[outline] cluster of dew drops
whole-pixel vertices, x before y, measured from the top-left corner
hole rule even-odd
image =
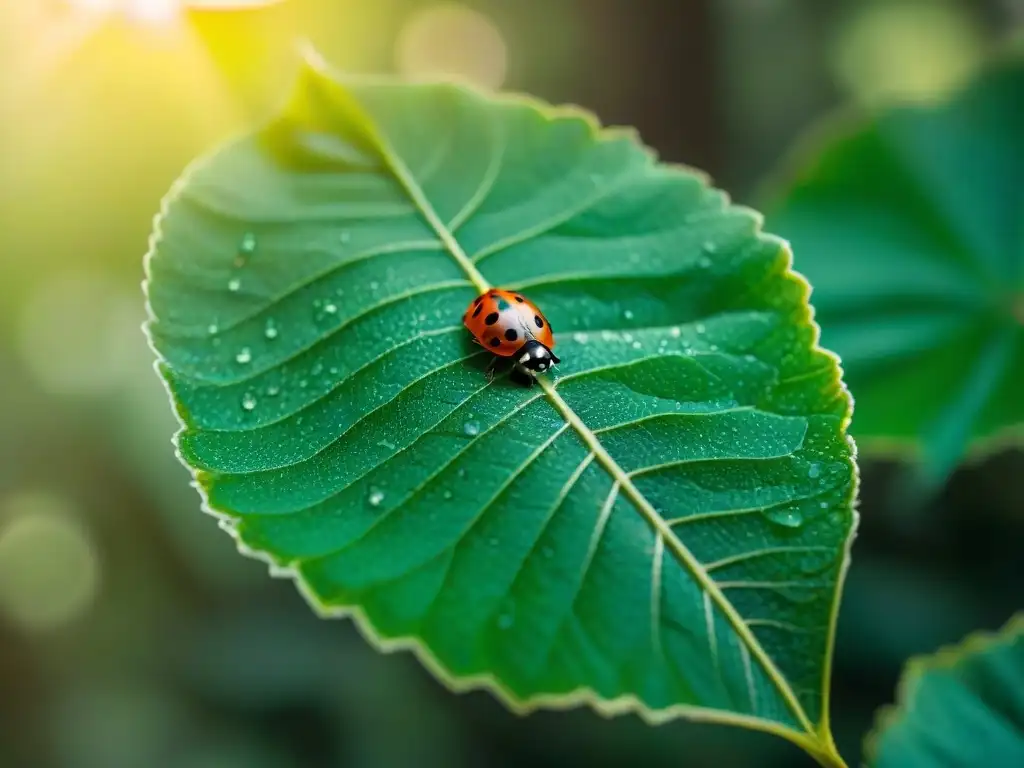
[[[240,239],[235,257],[232,263],[234,268],[239,269],[245,266],[257,249],[257,239],[255,233],[247,232]],[[339,307],[334,298],[314,300],[313,309],[318,319],[337,315]],[[281,331],[275,319],[269,317],[265,322],[263,334],[266,340],[272,342],[280,337]],[[244,345],[234,354],[234,360],[238,365],[245,366],[251,364],[254,359],[252,348]],[[258,406],[258,396],[252,392],[247,392],[242,396],[240,404],[243,411],[252,413]],[[229,278],[226,285],[228,292],[237,293],[242,289],[242,278],[236,274]],[[219,325],[215,321],[206,328],[216,347],[220,344],[220,339],[216,337],[220,330]],[[265,392],[266,396],[272,398],[277,397],[281,392],[280,385],[273,384],[268,386]],[[313,368],[311,372],[315,377],[323,372],[323,365],[318,363]],[[343,231],[340,236],[341,243],[347,243],[350,239],[350,233]],[[298,382],[299,387],[308,386],[308,380],[303,379]],[[344,288],[337,288],[336,293],[339,297],[344,295]],[[376,290],[380,285],[374,281],[370,286],[371,290]],[[332,375],[338,372],[333,366],[329,371]]]

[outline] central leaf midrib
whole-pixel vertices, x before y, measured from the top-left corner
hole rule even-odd
[[[817,731],[789,684],[734,607],[717,586],[694,555],[678,538],[672,530],[635,486],[629,476],[606,450],[596,435],[555,390],[555,385],[544,377],[538,377],[537,381],[554,408],[577,433],[655,532],[669,544],[676,558],[706,592],[724,615],[743,644],[754,656],[806,733],[816,740]],[[493,287],[464,251],[453,234],[441,219],[406,165],[385,139],[369,116],[364,114],[365,128],[385,163],[426,221],[435,231],[451,257],[457,262],[481,294]],[[789,726],[779,723],[781,727],[791,730]]]

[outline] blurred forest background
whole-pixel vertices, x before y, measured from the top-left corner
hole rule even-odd
[[[705,168],[737,201],[756,205],[759,184],[803,131],[840,104],[871,110],[894,99],[931,97],[957,85],[980,65],[990,47],[1024,25],[1024,0],[480,0],[455,6],[417,0],[288,0],[278,3],[147,0],[0,0],[0,765],[4,768],[498,768],[514,766],[809,766],[797,748],[767,735],[681,722],[650,729],[632,715],[607,722],[587,709],[515,718],[486,693],[451,695],[408,655],[379,656],[347,621],[318,621],[289,582],[269,578],[264,564],[241,557],[200,504],[169,443],[176,426],[142,334],[142,258],[158,201],[189,160],[273,107],[289,83],[296,36],[308,37],[332,64],[351,71],[421,73],[454,68],[481,82],[589,107],[605,122],[634,125],[663,158]],[[840,749],[853,766],[876,707],[890,700],[903,661],[980,628],[997,629],[1017,607],[1024,581],[1024,461],[1018,450],[961,468],[935,500],[918,510],[896,493],[904,468],[881,462],[863,463],[862,521],[840,619],[833,688],[833,723]]]

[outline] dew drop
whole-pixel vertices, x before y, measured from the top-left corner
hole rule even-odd
[[[370,492],[367,499],[369,504],[374,507],[378,507],[384,501],[385,495],[383,491],[375,487],[371,487]]]
[[[268,319],[265,326],[264,335],[268,340],[272,340],[278,338],[279,332],[273,320]]]
[[[812,479],[819,477],[820,473],[820,465],[815,462],[810,465],[808,469],[808,477]]]
[[[242,364],[247,364],[251,362],[252,358],[251,350],[247,347],[243,347],[236,355],[235,358],[237,363]]]
[[[710,346],[709,344],[709,349],[711,352],[715,352],[719,351],[719,347],[715,344],[711,344]]]
[[[821,509],[827,509],[829,505],[827,501],[821,501],[819,505]]]
[[[395,444],[385,439],[381,439],[383,440],[378,441],[377,445],[385,448],[389,450],[395,450]]]
[[[696,323],[695,330],[698,334],[702,334],[706,332],[706,326],[702,323]]]
[[[632,346],[635,349],[640,349],[642,346],[641,342],[637,340],[638,341],[633,341]]]
[[[219,326],[215,323],[213,323],[208,326],[207,330],[210,335],[216,335],[219,331]]]
[[[351,235],[347,230],[343,230],[340,234],[339,238],[342,243],[347,243],[351,240]]]
[[[627,332],[623,334],[623,340],[628,343],[630,343],[634,340],[632,334]]]
[[[703,243],[702,247],[705,252],[709,254],[717,253],[718,248],[717,244],[712,241],[708,240]]]
[[[681,334],[681,329],[677,326],[673,326],[670,331],[670,335],[674,338],[678,338]]]
[[[276,385],[272,385],[267,388],[266,394],[270,397],[277,397],[280,393],[280,388]]]
[[[301,379],[298,383],[299,387],[302,388],[306,388],[308,385],[308,381],[305,379]]]
[[[246,232],[240,243],[239,248],[242,254],[251,254],[255,252],[256,248],[256,238],[255,234],[251,232]]]
[[[634,314],[632,310],[627,309],[623,312],[625,319],[630,320],[634,319]]]
[[[323,311],[328,314],[336,314],[338,310],[337,305],[332,302],[327,302],[323,307]]]
[[[314,364],[311,370],[311,374],[314,376],[319,376],[323,371],[324,367],[322,363],[318,362]]]
[[[789,528],[797,528],[804,524],[804,519],[803,514],[798,510],[794,509],[771,509],[764,512],[765,516],[773,523]]]
[[[457,473],[458,477],[463,478],[466,476],[466,472],[465,468],[460,467],[457,471]]]
[[[248,393],[243,396],[242,401],[242,408],[247,411],[253,411],[257,404],[257,399],[252,393]]]
[[[369,285],[370,289],[374,291],[378,290],[379,286],[379,282],[377,281],[371,281]]]
[[[444,490],[442,495],[444,499],[449,500],[453,498],[453,493],[451,490],[447,489],[445,490]]]
[[[241,286],[241,282],[239,278],[232,278],[227,285],[229,291],[234,292],[239,291]]]
[[[581,344],[586,344],[588,340],[588,335],[582,332],[578,332],[573,335],[574,341]]]
[[[480,430],[480,426],[479,422],[470,420],[464,423],[463,428],[465,434],[469,436],[475,436],[479,434]]]
[[[337,367],[333,366],[329,368],[329,373],[332,375],[336,375],[339,373],[339,369]]]

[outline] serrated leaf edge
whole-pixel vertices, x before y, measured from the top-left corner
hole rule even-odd
[[[905,664],[896,688],[895,702],[879,708],[876,712],[873,726],[864,739],[864,755],[869,765],[876,761],[880,737],[910,710],[916,687],[923,676],[932,670],[950,668],[969,656],[985,652],[993,647],[1013,642],[1024,635],[1024,611],[1015,613],[1001,628],[993,631],[981,630],[971,633],[958,642],[944,646],[931,653],[911,657]]]

